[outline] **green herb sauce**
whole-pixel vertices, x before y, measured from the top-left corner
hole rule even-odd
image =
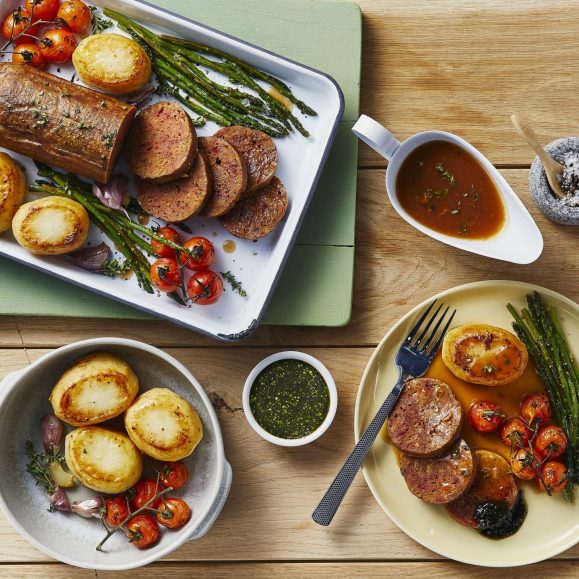
[[[253,384],[250,394],[250,407],[257,422],[264,430],[277,437],[287,439],[297,439],[311,434],[322,424],[328,413],[330,400],[329,389],[320,372],[306,362],[293,359],[288,359],[272,363],[259,374]]]

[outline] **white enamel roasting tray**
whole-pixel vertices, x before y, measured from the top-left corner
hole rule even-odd
[[[341,89],[331,77],[193,21],[138,0],[103,0],[95,3],[99,8],[107,7],[118,11],[142,23],[155,32],[163,31],[222,49],[279,78],[290,85],[296,96],[317,111],[318,117],[305,118],[294,108],[294,112],[312,136],[307,139],[296,132],[282,139],[276,139],[280,162],[276,173],[286,186],[289,198],[289,207],[286,215],[273,233],[256,242],[233,238],[215,219],[192,218],[187,223],[194,235],[207,236],[216,246],[217,262],[211,269],[220,272],[231,271],[242,284],[248,295],[244,298],[233,292],[225,281],[226,290],[218,303],[210,306],[191,305],[183,308],[165,295],[148,294],[139,288],[134,276],[129,280],[113,279],[89,273],[77,267],[66,257],[41,257],[32,255],[18,245],[8,231],[0,237],[0,255],[12,259],[49,274],[224,341],[240,340],[251,334],[259,324],[293,245],[327,157],[341,118],[344,104]],[[29,183],[36,179],[36,168],[29,158],[9,153],[25,166]],[[58,74],[55,66],[47,67],[48,72],[70,79],[74,71],[71,65],[63,67]],[[21,4],[20,0],[2,0],[1,17]],[[198,136],[210,135],[220,128],[214,123],[209,122],[198,130]],[[235,240],[236,250],[231,255],[222,251],[222,243],[229,239]],[[89,241],[96,243],[106,239],[93,225]],[[128,173],[121,161],[116,172]],[[113,27],[105,32],[120,32]]]

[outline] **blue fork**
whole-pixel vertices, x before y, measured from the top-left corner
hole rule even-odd
[[[395,361],[399,374],[398,381],[374,417],[340,470],[312,515],[313,520],[320,525],[328,526],[331,522],[368,453],[386,420],[392,411],[408,379],[420,377],[425,373],[431,364],[454,317],[457,310],[453,310],[441,331],[439,330],[450,309],[449,306],[439,315],[445,304],[440,304],[417,337],[419,331],[436,304],[436,299],[426,310],[412,328],[397,353]],[[428,333],[434,323],[432,330]]]

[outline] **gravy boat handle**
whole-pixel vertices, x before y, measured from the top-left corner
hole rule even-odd
[[[355,124],[352,129],[353,133],[360,139],[367,144],[388,161],[390,161],[392,157],[400,145],[400,143],[389,130],[367,115],[361,115]]]

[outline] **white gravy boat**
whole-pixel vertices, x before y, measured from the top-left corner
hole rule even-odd
[[[415,134],[401,143],[385,127],[366,115],[362,115],[352,129],[355,135],[371,147],[389,162],[386,174],[386,188],[389,199],[399,215],[418,230],[439,241],[466,251],[497,259],[519,264],[528,264],[538,259],[543,250],[543,238],[535,222],[523,204],[501,174],[482,153],[465,140],[451,133],[439,131],[428,131]],[[445,141],[453,143],[465,150],[479,162],[494,182],[501,197],[505,211],[505,220],[501,229],[493,236],[483,239],[470,239],[451,236],[436,231],[420,223],[405,211],[398,200],[396,186],[398,172],[405,159],[419,146],[431,141]]]

